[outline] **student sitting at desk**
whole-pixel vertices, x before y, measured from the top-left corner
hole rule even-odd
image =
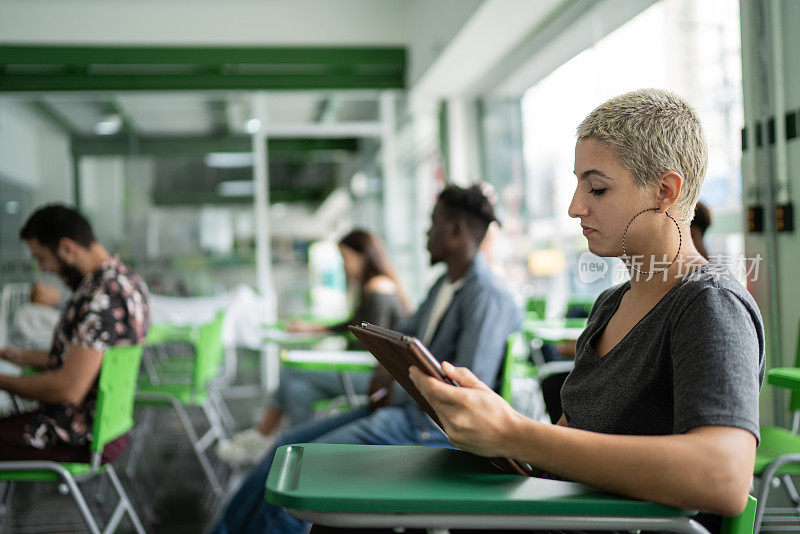
[[[591,312],[587,327],[578,340],[575,367],[562,388],[563,414],[557,425],[540,424],[519,414],[468,370],[444,364],[445,372],[464,387],[458,389],[411,370],[411,377],[438,413],[453,445],[480,455],[513,457],[552,474],[623,495],[710,514],[698,519],[713,528],[720,515],[735,516],[745,508],[759,438],[758,399],[765,364],[763,323],[755,301],[721,264],[704,260],[689,237],[689,225],[706,170],[707,150],[700,122],[691,106],[671,93],[653,89],[636,91],[610,100],[591,112],[578,128],[574,170],[578,181],[568,214],[579,219],[591,253],[625,260],[632,280],[601,293]]]
[[[479,248],[488,226],[495,218],[493,207],[478,185],[466,189],[450,185],[441,193],[433,211],[427,242],[432,264],[443,262],[448,269],[433,286],[418,310],[396,330],[419,337],[439,360],[452,360],[470,369],[486,383],[494,384],[498,376],[508,335],[520,327],[521,315],[504,283],[492,274]],[[366,408],[321,421],[315,421],[299,426],[280,437],[277,444],[255,468],[232,499],[213,533],[275,533],[288,534],[305,532],[308,526],[282,509],[266,503],[264,494],[267,475],[276,450],[280,445],[314,441],[323,443],[422,445],[448,447],[447,438],[399,386],[392,387],[390,374],[378,371],[370,391],[390,390],[392,405],[371,411]]]
[[[17,365],[40,368],[41,372],[31,376],[0,376],[0,388],[13,394],[40,401],[37,410],[0,419],[0,460],[49,460],[65,462],[89,462],[90,456],[89,445],[97,395],[97,384],[104,353],[109,347],[144,343],[149,321],[148,292],[144,282],[98,243],[90,225],[80,213],[62,205],[50,205],[37,210],[28,220],[20,232],[41,271],[54,272],[73,292],[67,300],[56,325],[49,351],[24,350],[14,347],[0,348],[0,357]],[[129,437],[123,435],[107,445],[103,453],[103,462],[112,460],[124,451]]]
[[[406,297],[378,235],[361,230],[353,230],[340,240],[338,244],[348,285],[355,287],[358,292],[358,303],[352,318],[342,323],[328,326],[298,321],[290,322],[286,328],[291,332],[346,333],[348,325],[366,322],[388,328],[396,326],[409,312]],[[228,463],[236,465],[258,462],[274,440],[274,433],[286,414],[290,427],[309,420],[314,416],[313,404],[317,401],[343,395],[345,392],[337,374],[332,372],[317,372],[282,368],[278,390],[269,401],[258,428],[245,430],[235,435],[229,440],[221,440],[217,447],[217,455]],[[351,373],[350,378],[356,393],[366,394],[371,380],[371,373]]]

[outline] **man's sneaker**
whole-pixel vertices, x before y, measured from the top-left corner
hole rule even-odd
[[[233,435],[231,439],[225,439],[221,440],[217,443],[216,450],[217,456],[222,460],[232,466],[237,467],[251,465],[256,463],[263,457],[274,441],[274,438],[270,436],[264,436],[255,429],[251,428]]]

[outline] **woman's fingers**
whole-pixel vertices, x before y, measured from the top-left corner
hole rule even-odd
[[[461,386],[482,389],[491,389],[479,379],[466,367],[456,367],[448,362],[443,362],[442,367],[446,375],[455,381]]]
[[[409,377],[422,394],[430,401],[437,402],[450,403],[454,402],[455,397],[458,393],[458,388],[445,383],[424,373],[414,366],[409,368]]]

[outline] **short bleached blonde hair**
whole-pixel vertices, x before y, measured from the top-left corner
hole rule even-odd
[[[673,171],[683,177],[683,186],[672,213],[681,222],[689,223],[692,219],[707,167],[708,151],[705,136],[699,119],[694,109],[680,97],[670,92],[657,89],[642,89],[615,97],[597,107],[577,127],[577,140],[590,139],[606,144],[615,151],[621,163],[632,172],[637,185],[642,188],[654,183],[664,172]]]

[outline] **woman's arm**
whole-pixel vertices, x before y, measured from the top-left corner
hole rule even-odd
[[[733,427],[717,426],[699,427],[684,434],[664,436],[630,436],[610,435],[568,428],[563,414],[558,425],[542,424],[522,416],[465,368],[456,368],[445,362],[444,371],[463,387],[457,389],[412,368],[410,377],[436,410],[453,445],[476,454],[492,457],[511,457],[557,475],[630,497],[648,500],[682,508],[695,509],[725,515],[737,515],[745,506],[755,458],[756,440],[750,432]]]

